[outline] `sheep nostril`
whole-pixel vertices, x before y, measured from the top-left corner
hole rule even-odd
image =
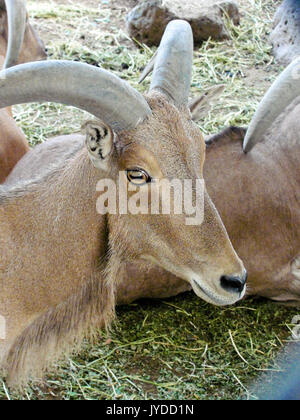
[[[235,276],[222,276],[220,280],[221,286],[224,290],[231,292],[239,293],[241,294],[244,290],[247,279],[247,275],[246,274],[243,278]]]

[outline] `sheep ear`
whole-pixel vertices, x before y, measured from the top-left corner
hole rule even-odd
[[[223,92],[225,88],[225,85],[219,85],[211,88],[204,92],[204,94],[190,101],[189,106],[194,121],[198,121],[204,118],[210,110],[214,103],[219,97]]]
[[[107,125],[101,121],[95,121],[88,121],[82,126],[82,130],[86,135],[86,145],[90,159],[94,166],[99,169],[103,170],[107,170],[108,168],[112,153],[113,152],[114,136],[113,130]]]

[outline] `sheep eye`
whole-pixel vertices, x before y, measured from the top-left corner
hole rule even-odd
[[[128,181],[133,184],[139,186],[141,186],[147,183],[151,182],[151,178],[144,170],[140,169],[132,169],[126,171]]]

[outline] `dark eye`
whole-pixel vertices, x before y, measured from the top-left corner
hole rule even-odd
[[[135,185],[139,186],[143,185],[147,183],[150,183],[152,179],[151,178],[148,174],[148,173],[141,169],[132,169],[126,171],[128,181]]]

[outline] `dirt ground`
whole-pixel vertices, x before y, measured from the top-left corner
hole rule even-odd
[[[57,17],[53,11],[48,14],[38,12],[39,8],[34,0],[29,0],[28,3],[34,25],[44,41],[47,45],[62,41],[65,34],[69,42],[75,42],[94,51],[99,52],[109,44],[113,46],[119,43],[132,51],[136,50],[137,46],[133,41],[129,39],[126,30],[126,16],[132,8],[143,0],[51,0],[47,3],[55,9],[55,5],[60,6],[60,5],[73,7],[79,4],[83,14],[85,9],[90,9],[89,18],[85,13],[83,21],[78,27],[78,14],[73,21],[69,19],[64,20]],[[270,84],[268,75],[272,69],[268,68],[261,69],[249,68],[244,75],[244,83],[250,87],[254,85],[258,86],[262,89],[267,89]],[[240,6],[241,20],[251,9],[251,4],[261,2],[256,0],[235,0]],[[274,9],[281,3],[281,0],[273,0]],[[263,34],[264,40],[268,44],[268,39],[267,34]],[[38,2],[42,5],[45,1],[41,0]]]
[[[101,39],[111,36],[112,32],[118,33],[122,31],[126,34],[126,14],[139,2],[136,0],[103,0],[102,2],[98,0],[81,0],[80,2],[71,0],[51,0],[48,4],[70,6],[77,6],[78,4],[82,7],[93,11],[90,19],[86,19],[86,25],[82,25],[75,35],[72,35],[72,41],[76,40],[83,46],[97,50],[101,47]],[[39,33],[46,44],[50,42],[60,41],[62,32],[68,34],[68,29],[72,31],[76,30],[76,23],[68,20],[63,21],[58,24],[56,19],[50,19],[47,15],[45,18],[39,17],[36,21],[36,27],[39,31]],[[91,27],[99,29],[101,36],[91,36],[90,31]],[[135,48],[134,44],[124,36],[123,40],[128,48]],[[36,5],[32,5],[34,10],[32,17],[34,20],[36,9]]]
[[[272,28],[272,18],[277,5],[281,1],[240,0],[241,26],[236,28],[230,28],[234,39],[220,43],[208,40],[201,48],[195,48],[194,76],[192,86],[192,95],[199,95],[203,90],[217,84],[227,84],[226,90],[214,109],[214,114],[209,116],[201,126],[205,134],[212,134],[230,124],[247,125],[260,99],[280,70],[270,54],[271,47],[267,38]],[[126,15],[140,0],[51,0],[47,2],[28,0],[28,6],[32,21],[48,48],[50,59],[70,59],[100,66],[117,74],[131,83],[142,92],[149,86],[149,80],[141,85],[137,84],[138,77],[154,52],[145,46],[141,49],[133,40],[129,39],[126,29]],[[55,131],[44,130],[46,135],[59,133],[57,121],[55,121]],[[42,135],[33,134],[32,144],[43,140]],[[61,132],[73,132],[63,128]],[[74,129],[79,130],[79,124],[75,125]]]

